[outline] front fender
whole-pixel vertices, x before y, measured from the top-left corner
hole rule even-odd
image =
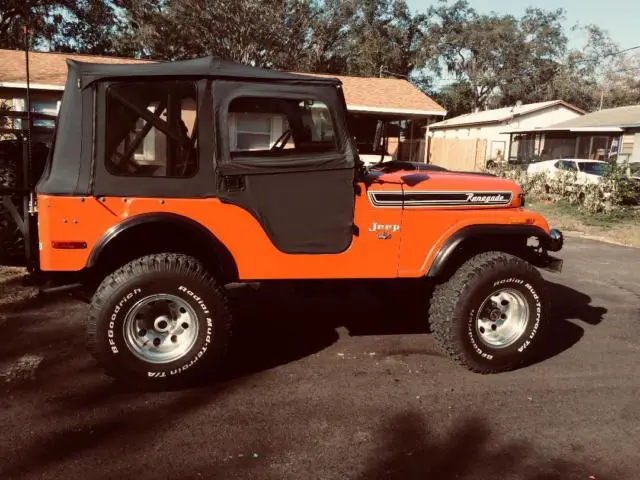
[[[563,240],[562,235],[559,231],[553,230],[549,233],[539,226],[533,225],[514,225],[486,224],[484,225],[472,225],[461,228],[447,238],[438,251],[427,272],[427,277],[435,277],[442,273],[445,267],[450,260],[459,246],[464,242],[473,238],[488,237],[537,237],[541,246],[546,250],[557,251],[561,249]]]

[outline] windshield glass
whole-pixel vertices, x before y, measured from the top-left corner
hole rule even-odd
[[[608,165],[605,163],[582,162],[578,162],[579,170],[588,174],[597,175],[603,176],[606,171]]]

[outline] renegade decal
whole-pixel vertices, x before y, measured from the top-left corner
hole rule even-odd
[[[385,191],[371,192],[367,193],[372,204],[377,207],[438,207],[481,206],[488,206],[507,205],[511,203],[513,193],[506,191],[498,192],[491,191],[473,192],[454,192],[450,191],[446,192],[437,191],[421,192],[410,191],[405,193],[401,191]]]

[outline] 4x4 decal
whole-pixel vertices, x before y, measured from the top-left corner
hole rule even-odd
[[[399,191],[380,191],[374,192],[370,191],[368,195],[372,204],[377,207],[453,207],[474,205],[474,207],[491,206],[502,206],[510,204],[512,199],[512,192],[506,191],[478,191],[474,192],[454,191],[430,191],[426,192],[414,191],[405,192]]]

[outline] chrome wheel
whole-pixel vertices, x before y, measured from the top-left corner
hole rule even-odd
[[[157,364],[169,363],[179,359],[187,354],[195,343],[198,336],[199,326],[195,310],[185,301],[179,297],[167,294],[157,294],[148,296],[138,301],[127,314],[123,324],[124,341],[130,351],[137,357],[146,362]]]
[[[476,317],[476,331],[482,342],[493,348],[504,348],[516,343],[524,333],[527,327],[529,316],[529,306],[523,293],[513,289],[508,288],[495,291],[483,301]]]

